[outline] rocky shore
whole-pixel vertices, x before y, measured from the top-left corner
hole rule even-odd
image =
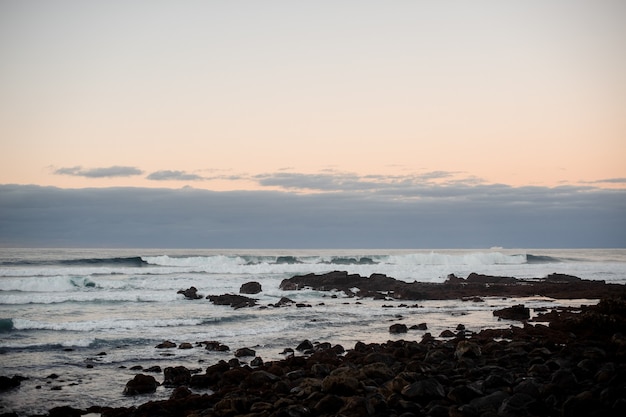
[[[573,277],[556,275],[531,281],[472,274],[466,279],[450,276],[445,284],[404,283],[385,276],[365,278],[342,273],[295,277],[282,282],[281,288],[293,290],[308,287],[324,290],[336,289],[361,296],[392,297],[400,299],[453,298],[542,294],[556,298],[603,298],[597,305],[578,308],[556,308],[538,312],[531,321],[523,304],[493,313],[513,320],[507,329],[489,329],[474,333],[466,331],[461,322],[455,331],[437,335],[425,334],[419,340],[394,340],[378,344],[360,342],[350,347],[308,340],[284,350],[285,360],[265,362],[250,348],[236,349],[230,362],[221,361],[195,373],[183,366],[164,368],[161,379],[141,373],[127,383],[125,395],[146,395],[146,403],[136,407],[92,407],[86,410],[63,407],[51,409],[48,416],[154,417],[221,417],[398,416],[468,417],[569,416],[626,416],[626,298],[623,285],[598,284]],[[172,389],[169,400],[149,401],[149,396],[160,384]],[[19,389],[19,379],[6,377],[7,389]],[[220,342],[207,342],[206,349],[220,349]],[[10,412],[0,417],[16,416]]]

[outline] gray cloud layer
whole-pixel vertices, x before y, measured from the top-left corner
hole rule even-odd
[[[143,171],[135,167],[123,166],[118,166],[84,169],[80,166],[74,167],[65,167],[54,170],[54,174],[61,175],[80,176],[78,177],[97,178],[124,177],[134,176],[143,174]]]
[[[149,174],[146,178],[150,180],[163,181],[167,180],[168,181],[174,180],[175,181],[197,181],[204,180],[204,177],[195,174],[191,174],[183,171],[174,170],[161,170]]]
[[[179,247],[230,248],[483,248],[496,245],[510,247],[626,247],[626,192],[585,187],[512,187],[501,185],[451,185],[445,186],[393,184],[389,186],[351,191],[335,191],[337,184],[329,177],[317,177],[316,188],[333,190],[312,194],[300,194],[272,191],[247,191],[217,192],[187,188],[177,190],[136,188],[63,189],[48,187],[13,185],[0,185],[0,245],[9,246]],[[300,179],[312,184],[313,178]]]

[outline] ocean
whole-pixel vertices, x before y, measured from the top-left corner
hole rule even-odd
[[[417,301],[407,308],[402,301],[349,298],[344,294],[309,290],[283,291],[279,289],[280,282],[295,275],[341,270],[366,276],[381,273],[404,281],[443,282],[450,273],[464,278],[472,272],[521,278],[539,278],[555,272],[574,275],[584,279],[626,284],[626,249],[529,250],[493,248],[486,250],[283,250],[57,249],[0,249],[0,375],[26,377],[19,388],[0,392],[0,413],[15,412],[24,415],[43,413],[53,407],[65,405],[85,409],[91,406],[129,406],[169,397],[171,388],[159,387],[156,393],[131,397],[123,395],[124,386],[134,375],[154,366],[180,366],[199,371],[222,359],[229,360],[237,348],[250,347],[265,361],[282,359],[283,348],[295,348],[301,341],[328,342],[350,348],[357,342],[384,342],[391,339],[420,340],[426,331],[435,336],[462,323],[471,332],[485,328],[508,327],[516,323],[498,320],[491,314],[494,309],[521,303],[532,308],[592,304],[598,300],[557,300],[541,297],[519,299],[486,298],[484,303],[449,301]],[[195,286],[203,296],[239,292],[240,285],[250,281],[260,282],[263,292],[250,296],[258,299],[259,306],[239,309],[214,305],[208,299],[188,300],[176,292]],[[401,335],[390,335],[388,326],[397,322],[412,324],[427,323],[428,330],[413,330]],[[204,341],[217,341],[231,348],[228,352],[209,351],[196,344]],[[193,349],[156,349],[156,345],[166,340],[194,345]],[[311,307],[266,307],[279,301],[282,296]],[[161,382],[161,374],[152,374]]]

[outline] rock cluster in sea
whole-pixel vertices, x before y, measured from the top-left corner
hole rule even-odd
[[[529,323],[504,329],[467,333],[461,324],[453,338],[442,340],[425,333],[420,341],[399,340],[378,344],[358,343],[346,352],[342,346],[304,341],[295,349],[285,349],[286,359],[264,363],[252,350],[246,351],[253,359],[247,364],[243,355],[228,362],[221,361],[196,374],[183,367],[165,368],[163,384],[173,389],[169,399],[127,408],[95,407],[85,411],[63,407],[63,415],[80,415],[88,412],[99,413],[104,417],[233,417],[386,416],[409,417],[421,416],[444,417],[595,416],[626,416],[626,298],[603,299],[598,305],[574,309],[554,309],[543,313]],[[128,390],[153,389],[159,381],[141,374],[129,381]]]

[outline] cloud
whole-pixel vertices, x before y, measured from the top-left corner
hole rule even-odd
[[[195,174],[191,174],[184,171],[170,170],[161,170],[149,174],[146,178],[150,180],[161,181],[198,181],[206,179],[201,176]]]
[[[219,248],[482,248],[494,246],[529,248],[544,247],[626,247],[626,191],[584,187],[516,187],[483,184],[478,186],[462,185],[403,187],[391,194],[387,189],[324,192],[304,194],[275,191],[242,191],[220,192],[195,189],[112,188],[62,189],[52,187],[0,185],[0,246],[162,247]],[[322,176],[318,182],[333,186],[331,179]]]
[[[605,179],[597,180],[590,183],[598,184],[602,183],[621,184],[626,184],[626,178],[607,178],[609,179]]]
[[[76,166],[74,167],[69,167],[59,168],[53,171],[54,174],[61,175],[78,176],[80,177],[93,178],[126,177],[140,175],[144,172],[135,167],[123,166],[116,166],[84,169],[80,166]]]
[[[328,170],[326,172],[315,174],[284,172],[269,173],[256,175],[252,179],[262,186],[278,187],[287,190],[310,192],[350,192],[359,191],[373,193],[381,193],[389,196],[394,195],[400,197],[424,195],[431,194],[433,189],[445,185],[453,185],[457,187],[465,185],[474,186],[483,183],[481,179],[474,177],[458,177],[460,172],[436,171],[420,174],[398,175],[361,175],[353,173]]]

